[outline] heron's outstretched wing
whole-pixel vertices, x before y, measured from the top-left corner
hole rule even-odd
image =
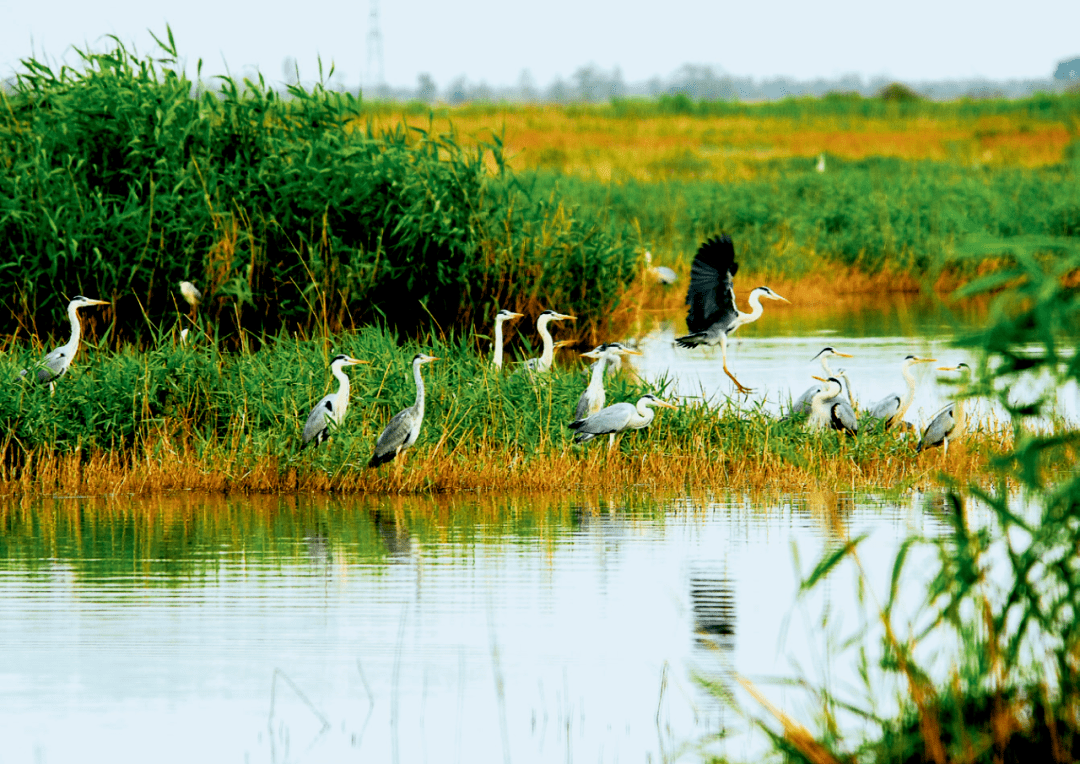
[[[718,322],[724,330],[737,316],[733,287],[733,277],[738,268],[735,258],[733,244],[729,235],[711,238],[699,248],[692,264],[686,303],[689,308],[687,316],[687,326],[690,333],[703,332]]]
[[[568,425],[572,429],[576,430],[577,434],[574,439],[578,443],[586,441],[598,435],[616,433],[626,428],[636,410],[633,404],[625,402],[620,402],[604,408],[592,416],[577,420]]]
[[[374,453],[369,463],[372,467],[392,460],[407,442],[415,416],[412,406],[401,411],[392,418],[377,440]]]
[[[306,444],[314,438],[317,444],[323,442],[329,436],[329,423],[333,414],[333,395],[326,395],[313,408],[306,421],[302,436],[303,442]]]
[[[954,429],[955,425],[955,404],[953,403],[947,406],[935,416],[927,427],[920,442],[915,451],[920,452],[924,449],[941,445]]]

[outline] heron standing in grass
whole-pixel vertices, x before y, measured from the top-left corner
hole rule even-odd
[[[617,403],[602,409],[594,415],[570,423],[568,428],[576,430],[573,443],[582,443],[604,434],[609,434],[609,450],[614,447],[615,436],[627,430],[642,429],[650,425],[655,415],[654,407],[677,408],[674,404],[666,402],[651,394],[646,394],[639,399],[636,405],[628,402]]]
[[[492,362],[495,368],[501,368],[503,359],[503,334],[502,325],[504,321],[520,318],[523,314],[514,312],[507,309],[501,309],[496,316],[495,320],[494,341],[494,353]]]
[[[554,354],[554,341],[547,327],[550,321],[565,320],[576,320],[575,316],[568,315],[559,313],[553,310],[546,310],[538,317],[536,326],[543,342],[543,350],[540,357],[529,359],[525,362],[527,370],[534,372],[548,372],[553,362]]]
[[[884,429],[888,430],[902,421],[905,414],[914,399],[916,388],[916,381],[911,372],[911,366],[923,363],[936,362],[934,358],[923,358],[912,355],[908,355],[901,364],[901,370],[907,385],[907,390],[903,395],[897,394],[890,395],[873,404],[867,412],[867,419],[872,420],[884,420]]]
[[[738,269],[730,236],[725,236],[711,238],[700,247],[693,260],[686,303],[689,307],[687,325],[690,333],[674,340],[680,347],[689,348],[702,344],[711,346],[720,345],[724,372],[734,383],[739,393],[753,392],[741,384],[728,368],[726,358],[727,338],[740,326],[757,320],[762,314],[761,298],[788,301],[765,286],[754,289],[749,296],[750,313],[742,313],[736,307],[733,278]]]
[[[392,460],[400,453],[413,445],[418,438],[423,423],[425,391],[421,371],[423,365],[440,359],[420,352],[412,360],[413,375],[416,387],[416,400],[414,404],[396,414],[390,421],[377,440],[374,451],[368,466],[375,467]]]
[[[954,441],[966,432],[966,416],[963,397],[958,399],[943,409],[935,416],[925,430],[921,439],[916,448],[917,453],[928,448],[942,446],[946,456],[950,440]],[[964,382],[968,381],[970,374],[970,367],[965,363],[961,363],[954,367],[938,367],[942,371],[953,371],[962,372]]]
[[[336,392],[328,394],[318,401],[309,414],[302,433],[303,447],[314,441],[316,446],[327,440],[331,433],[331,423],[335,429],[340,426],[345,416],[349,401],[350,385],[349,377],[343,371],[346,366],[368,363],[341,353],[333,358],[330,366],[333,376],[338,379],[339,385]]]
[[[639,351],[632,350],[616,342],[603,344],[591,351],[582,354],[582,356],[594,359],[590,381],[586,389],[580,397],[575,410],[575,420],[580,420],[597,413],[603,408],[606,400],[606,394],[603,385],[603,378],[607,367],[624,354],[642,355]]]
[[[77,311],[81,308],[96,305],[108,305],[107,301],[88,298],[80,295],[73,298],[68,304],[67,312],[71,326],[71,332],[69,341],[45,356],[35,367],[35,377],[37,382],[50,384],[51,391],[55,393],[55,381],[66,374],[80,346],[81,328]],[[25,377],[31,372],[27,368],[20,371],[20,377]]]
[[[818,360],[824,370],[826,379],[839,376],[831,368],[828,362],[828,358],[835,357],[851,358],[851,355],[837,351],[832,346],[827,346],[810,360]],[[807,389],[791,406],[791,414],[810,413],[812,397],[822,390],[823,384],[818,384]]]
[[[811,403],[811,412],[806,424],[811,429],[823,429],[827,427],[852,435],[858,435],[858,424],[853,410],[849,403],[839,397],[842,391],[842,385],[836,377],[823,378],[813,377],[823,383],[820,390],[813,395]]]

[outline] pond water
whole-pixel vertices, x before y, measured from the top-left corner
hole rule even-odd
[[[763,713],[733,680],[737,671],[797,718],[815,718],[800,690],[770,679],[801,676],[833,687],[858,704],[861,697],[851,655],[836,647],[862,623],[869,598],[861,601],[850,570],[796,603],[798,583],[825,550],[865,532],[860,552],[871,588],[883,599],[894,551],[911,530],[933,536],[943,528],[940,498],[913,494],[896,501],[866,494],[731,495],[721,484],[694,496],[574,493],[553,497],[481,496],[339,499],[333,497],[213,498],[184,495],[141,501],[123,497],[55,498],[0,503],[0,762],[192,762],[534,762],[699,761],[706,752],[757,761],[768,744],[742,715]],[[856,357],[843,360],[861,402],[903,390],[898,364],[908,354],[931,355],[947,366],[966,359],[949,345],[958,325],[945,312],[903,302],[829,314],[780,308],[741,330],[728,358],[732,369],[766,407],[809,386],[820,367],[809,359],[828,343]],[[673,349],[674,323],[644,337],[637,372],[647,379],[668,378],[678,394],[715,399],[732,391],[715,351]],[[927,363],[908,420],[920,425],[946,402],[951,389]],[[1061,411],[1077,417],[1076,389],[1058,391]]]
[[[820,676],[827,643],[860,619],[853,586],[841,578],[796,607],[797,565],[805,575],[824,549],[860,532],[872,534],[861,550],[866,559],[888,560],[906,531],[938,532],[941,508],[922,496],[896,503],[869,496],[823,493],[793,496],[434,498],[383,499],[173,497],[151,501],[72,498],[7,505],[0,547],[0,716],[5,722],[0,761],[311,762],[352,760],[390,762],[697,761],[704,750],[755,759],[764,745],[734,709],[698,682],[704,677],[733,692],[732,670],[759,682],[778,676]],[[786,689],[766,688],[779,704],[795,698]],[[852,683],[851,672],[833,667],[832,680]],[[888,565],[871,576],[885,587]]]

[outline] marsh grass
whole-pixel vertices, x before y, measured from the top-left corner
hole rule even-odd
[[[611,453],[603,442],[574,447],[567,424],[587,377],[582,363],[572,359],[535,381],[511,360],[501,373],[474,349],[483,342],[472,334],[438,339],[416,346],[443,359],[423,368],[427,400],[424,428],[418,444],[397,462],[373,471],[365,467],[375,440],[393,413],[413,403],[415,391],[408,362],[415,349],[400,347],[389,331],[369,329],[352,334],[307,340],[284,336],[264,339],[257,352],[223,353],[204,334],[179,345],[164,335],[162,344],[144,351],[88,349],[51,395],[48,388],[15,383],[0,393],[0,415],[7,433],[0,445],[0,483],[8,493],[152,493],[188,489],[208,491],[406,493],[507,490],[560,490],[628,484],[645,488],[728,487],[797,490],[825,485],[838,489],[927,485],[943,470],[960,479],[977,479],[999,447],[997,430],[974,434],[965,446],[915,457],[912,442],[874,431],[854,440],[806,432],[798,421],[780,422],[759,407],[688,405],[660,413],[649,429],[622,435]],[[311,405],[335,385],[327,366],[336,353],[347,353],[371,363],[350,368],[351,404],[344,423],[324,446],[301,449],[300,431]],[[608,401],[636,400],[647,388],[625,373],[607,382]],[[12,345],[0,362],[0,373],[12,377],[34,357],[30,349]],[[654,391],[663,395],[667,383],[661,379]]]

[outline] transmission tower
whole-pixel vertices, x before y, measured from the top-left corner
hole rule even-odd
[[[369,22],[367,36],[367,50],[366,85],[374,90],[381,88],[385,83],[384,75],[383,42],[379,19],[379,0],[369,0]]]

